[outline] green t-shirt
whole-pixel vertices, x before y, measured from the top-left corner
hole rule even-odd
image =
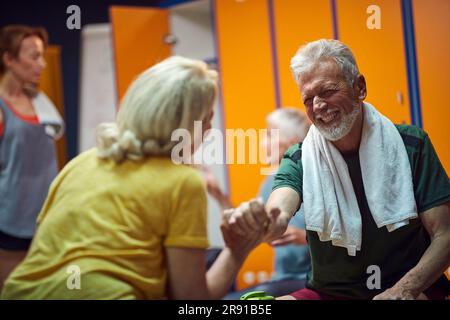
[[[429,235],[419,219],[411,219],[409,224],[392,232],[388,232],[386,227],[378,228],[369,209],[364,189],[358,152],[351,154],[343,154],[343,158],[347,164],[362,218],[362,240],[361,251],[357,252],[356,256],[349,256],[346,248],[333,246],[330,241],[322,242],[315,231],[307,231],[307,237],[310,248],[312,261],[312,270],[308,278],[307,287],[329,295],[353,299],[369,299],[392,286],[406,273],[417,264],[430,243]],[[427,134],[416,127],[405,125],[396,125],[405,145],[412,171],[415,198],[418,211],[420,213],[450,201],[450,181],[442,166]],[[275,178],[273,190],[282,187],[289,187],[297,191],[302,199],[303,175],[301,157],[302,147],[301,143],[290,147],[284,156]],[[368,289],[367,280],[374,273],[366,269],[373,264],[379,267],[381,272],[381,289]]]

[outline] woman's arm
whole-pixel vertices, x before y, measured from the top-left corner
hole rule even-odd
[[[264,230],[252,231],[243,234],[228,224],[227,217],[224,216],[221,227],[223,237],[226,246],[208,271],[206,271],[206,267],[205,250],[201,249],[178,248],[170,247],[166,249],[169,282],[169,298],[174,299],[221,299],[228,291],[235,280],[237,274],[245,259],[252,249],[262,242],[264,235]]]
[[[206,270],[205,250],[200,249],[170,248],[167,249],[167,260],[169,276],[169,298],[179,300],[194,300],[221,299],[228,291],[231,287],[240,268],[246,256],[237,256],[232,253],[229,248],[225,247],[209,270]]]
[[[168,287],[169,299],[183,300],[187,299],[200,300],[209,298],[205,275],[206,271],[205,250],[203,249],[177,248],[175,247],[168,247],[166,251],[168,274]]]

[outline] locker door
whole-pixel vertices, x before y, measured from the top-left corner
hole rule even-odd
[[[304,110],[299,91],[290,71],[290,61],[300,46],[308,42],[322,38],[333,38],[332,16],[330,5],[330,0],[318,0],[314,1],[306,0],[273,0],[273,9],[274,25],[276,44],[278,79],[278,83],[280,94],[280,106],[299,106]]]
[[[221,85],[225,124],[226,129],[257,129],[265,127],[265,116],[275,109],[275,100],[268,10],[267,1],[249,0],[240,2],[233,0],[221,0],[215,2],[218,56],[221,76]],[[229,164],[229,171],[230,187],[232,201],[237,204],[255,196],[258,191],[260,183],[264,177],[260,175],[259,166],[248,164]],[[237,162],[237,150],[235,149],[233,162]],[[247,153],[246,162],[248,163],[249,158]]]
[[[226,0],[216,0],[214,4],[217,54],[221,76],[221,92],[226,129],[254,129],[265,128],[265,116],[276,108],[270,32],[268,2],[261,0],[248,0],[244,1]],[[259,186],[264,177],[260,173],[260,164],[230,164],[228,168],[229,172],[229,185],[232,202],[236,205],[255,197],[258,192]],[[271,247],[263,245],[256,249],[245,263],[238,276],[238,289],[253,284],[253,279],[259,275],[269,276],[272,268],[273,255]],[[234,163],[236,163],[236,142],[234,148]],[[244,275],[250,275],[249,281],[244,281]],[[246,152],[250,150],[247,138]],[[249,158],[247,153],[247,163]]]
[[[396,123],[411,123],[407,86],[407,74],[403,34],[403,30],[400,0],[379,0],[375,2],[370,0],[336,0],[337,19],[339,39],[348,45],[353,51],[361,73],[366,76],[368,95],[366,101],[372,104],[382,113]],[[379,6],[381,14],[381,29],[368,29],[367,20],[371,15],[366,9],[373,4]]]
[[[39,85],[40,89],[47,95],[57,108],[63,119],[65,119],[63,89],[61,66],[61,50],[60,46],[51,45],[46,48],[45,57],[48,66],[43,71]],[[60,139],[56,141],[56,145],[59,170],[67,163],[67,156],[66,133]]]
[[[169,32],[168,11],[163,9],[128,7],[112,6],[110,10],[110,18],[112,26],[116,76],[118,97],[120,100],[135,77],[147,68],[164,59],[171,55],[171,47],[164,42],[164,38]]]
[[[413,0],[413,13],[415,33],[417,58],[423,126],[429,135],[443,165],[447,172],[450,173],[450,154],[449,150],[450,128],[449,124],[450,116],[450,109],[444,95],[448,92],[450,84],[450,63],[449,59],[450,51],[450,1],[446,0]]]

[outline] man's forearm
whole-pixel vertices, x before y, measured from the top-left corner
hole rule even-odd
[[[267,213],[273,208],[277,208],[281,211],[281,215],[283,215],[287,218],[290,219],[297,210],[299,206],[300,202],[300,198],[297,192],[292,189],[288,187],[283,187],[273,191],[270,196],[267,202],[266,207]]]
[[[443,273],[448,268],[450,261],[450,233],[445,233],[435,237],[416,266],[401,278],[396,285],[412,293],[415,298],[434,283]]]
[[[273,218],[266,235],[265,241],[270,242],[282,236],[286,230],[290,220],[298,208],[300,203],[300,197],[296,191],[288,187],[281,187],[281,188],[274,190],[271,194],[267,202],[266,206],[266,210],[271,216],[273,211],[279,211],[279,215],[274,220]]]

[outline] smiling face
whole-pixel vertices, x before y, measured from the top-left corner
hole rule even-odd
[[[313,65],[309,70],[301,74],[298,82],[308,117],[326,139],[333,141],[339,140],[345,137],[351,130],[357,120],[362,121],[362,102],[366,95],[365,81],[362,75],[355,77],[355,85],[351,86],[347,81],[337,63],[332,60],[321,60]]]
[[[37,84],[46,65],[44,57],[44,42],[37,36],[31,36],[24,38],[20,46],[20,50],[17,57],[9,57],[6,53],[5,64],[8,70],[20,81],[25,84]]]

